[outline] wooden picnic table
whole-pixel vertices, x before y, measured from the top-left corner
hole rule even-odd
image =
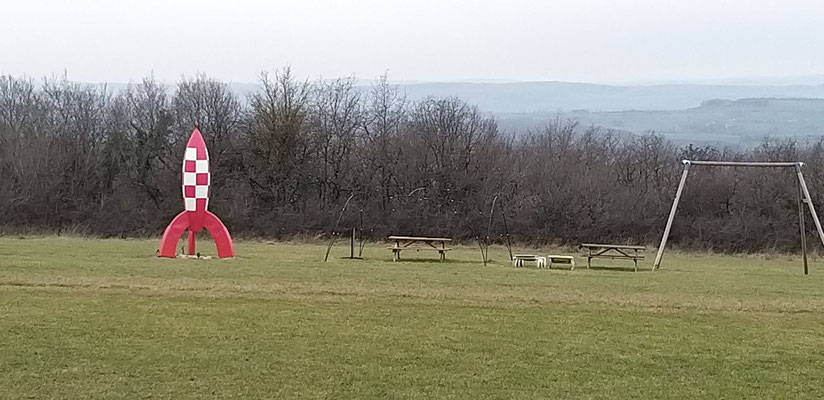
[[[644,256],[637,253],[640,251],[645,251],[645,246],[620,245],[606,244],[591,244],[585,243],[580,245],[580,247],[587,250],[587,268],[590,268],[592,258],[600,258],[617,259],[632,260],[635,267],[634,269],[637,273],[638,265],[638,260],[644,258]]]
[[[441,262],[445,260],[446,252],[452,249],[445,247],[447,243],[452,241],[452,239],[446,238],[414,237],[416,236],[389,236],[388,239],[394,242],[393,246],[388,248],[393,251],[393,261],[397,261],[400,260],[400,253],[404,250],[414,250],[418,251],[423,250],[430,250],[439,252]]]

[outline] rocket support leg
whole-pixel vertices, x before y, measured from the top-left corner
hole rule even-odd
[[[185,210],[175,217],[167,227],[162,237],[158,255],[160,257],[175,258],[177,242],[189,225],[188,216]]]
[[[210,234],[214,240],[219,258],[234,257],[234,251],[232,239],[228,230],[219,218],[209,211],[206,211],[204,221],[204,226]]]

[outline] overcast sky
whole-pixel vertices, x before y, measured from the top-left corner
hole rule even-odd
[[[393,0],[181,1],[6,0],[0,9],[0,73],[23,74],[36,77],[67,71],[71,79],[90,82],[127,82],[152,73],[161,80],[171,81],[198,72],[231,82],[253,82],[261,70],[290,65],[299,76],[312,78],[351,75],[370,80],[387,70],[391,79],[436,81],[489,79],[605,82],[708,79],[737,77],[792,76],[824,73],[824,0],[631,0],[463,1]]]

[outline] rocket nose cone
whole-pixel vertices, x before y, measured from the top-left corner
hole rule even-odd
[[[186,147],[205,148],[205,143],[203,138],[199,130],[200,129],[195,128],[191,134]]]

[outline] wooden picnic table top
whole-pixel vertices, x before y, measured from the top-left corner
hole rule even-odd
[[[580,245],[581,247],[588,248],[601,248],[620,249],[643,250],[645,250],[645,246],[620,245],[604,244],[591,244],[585,243]]]
[[[402,236],[389,236],[388,239],[391,240],[403,240],[426,241],[431,241],[450,242],[453,240],[449,238],[434,238],[424,237]]]

